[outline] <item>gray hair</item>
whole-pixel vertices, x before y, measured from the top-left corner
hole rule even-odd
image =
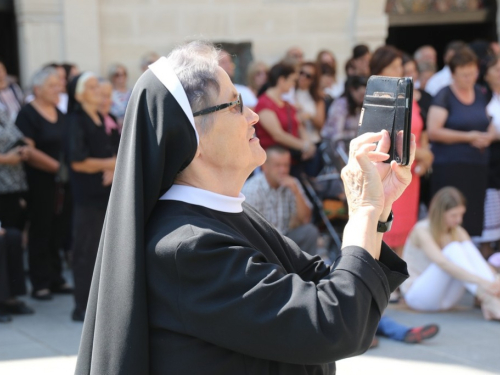
[[[176,48],[168,55],[167,60],[182,84],[193,112],[215,105],[215,101],[220,92],[220,86],[217,75],[217,69],[219,65],[220,51],[213,44],[203,41],[194,41]],[[210,114],[194,118],[201,134],[207,133],[213,124],[214,114]]]
[[[35,73],[32,79],[32,87],[38,87],[43,86],[49,77],[54,76],[59,77],[58,74],[57,69],[52,67],[47,67],[40,70]]]

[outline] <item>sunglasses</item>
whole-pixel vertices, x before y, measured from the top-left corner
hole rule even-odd
[[[242,99],[241,94],[238,94],[238,100],[227,103],[222,104],[207,108],[193,113],[193,117],[202,116],[200,115],[205,115],[219,111],[232,106],[236,106],[237,107],[241,115],[243,112],[243,103]]]
[[[123,77],[121,76],[126,77],[127,75],[127,73],[123,72],[118,72],[114,74],[114,77]]]
[[[300,71],[300,73],[298,73],[302,76],[305,76],[306,78],[311,79],[313,78],[313,75],[308,73],[304,71]]]

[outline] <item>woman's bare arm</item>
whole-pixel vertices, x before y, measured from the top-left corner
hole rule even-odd
[[[278,143],[284,146],[294,149],[299,150],[303,150],[305,147],[305,141],[296,137],[289,133],[283,130],[277,116],[273,111],[267,109],[260,112],[259,113],[260,120],[259,121],[262,126],[270,135],[273,140]]]
[[[310,118],[313,124],[316,129],[321,130],[323,127],[325,123],[325,104],[323,100],[321,100],[316,103],[316,115]]]
[[[420,248],[431,261],[437,265],[444,271],[453,277],[460,280],[476,284],[482,284],[487,280],[472,274],[463,268],[455,264],[445,257],[440,248],[432,236],[428,228],[421,228],[415,228],[413,235],[415,235],[414,239]]]
[[[59,169],[60,165],[59,161],[55,159],[43,152],[36,148],[36,145],[33,139],[29,138],[23,138],[27,146],[21,147],[20,151],[23,161],[32,167],[43,171],[51,173],[56,174]]]
[[[78,162],[71,162],[71,168],[75,171],[81,173],[87,173],[91,174],[101,172],[108,170],[114,170],[116,161],[115,157],[110,158],[87,158],[82,161]]]
[[[447,110],[439,106],[432,105],[429,110],[428,115],[427,131],[429,140],[446,144],[465,143],[469,143],[475,139],[475,133],[479,133],[481,132],[469,131],[460,131],[444,128],[447,119],[449,114]]]

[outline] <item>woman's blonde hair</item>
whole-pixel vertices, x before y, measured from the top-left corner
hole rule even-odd
[[[255,91],[260,91],[258,90],[262,87],[257,87],[257,86],[255,82],[255,78],[258,72],[262,69],[266,70],[266,75],[269,70],[269,67],[264,62],[258,61],[253,61],[248,68],[247,73],[247,83],[250,88]]]
[[[429,221],[431,234],[436,242],[441,246],[441,236],[446,232],[444,220],[444,214],[449,210],[459,206],[463,206],[466,207],[466,200],[462,193],[457,189],[453,187],[444,187],[436,193],[431,201],[429,211]],[[457,240],[456,228],[452,228],[450,233],[453,240]]]

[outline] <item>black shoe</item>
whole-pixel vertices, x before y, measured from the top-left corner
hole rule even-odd
[[[72,313],[72,320],[75,321],[79,322],[83,322],[85,317],[85,311],[80,310],[76,308],[75,308]]]
[[[7,323],[12,321],[12,319],[11,317],[5,309],[4,308],[2,303],[0,306],[0,323]]]
[[[24,302],[20,301],[16,302],[18,303],[12,304],[8,304],[6,303],[2,304],[3,310],[9,314],[18,315],[25,315],[34,314],[35,311],[31,308],[27,306]]]
[[[50,291],[47,293],[41,293],[40,294],[41,290],[37,291],[33,291],[31,295],[34,299],[45,301],[50,300],[52,300],[53,297]]]
[[[67,284],[65,284],[67,283],[63,284],[53,288],[50,288],[51,292],[55,294],[73,294],[73,288]]]
[[[7,323],[12,321],[12,319],[10,315],[4,313],[0,313],[0,323]]]

